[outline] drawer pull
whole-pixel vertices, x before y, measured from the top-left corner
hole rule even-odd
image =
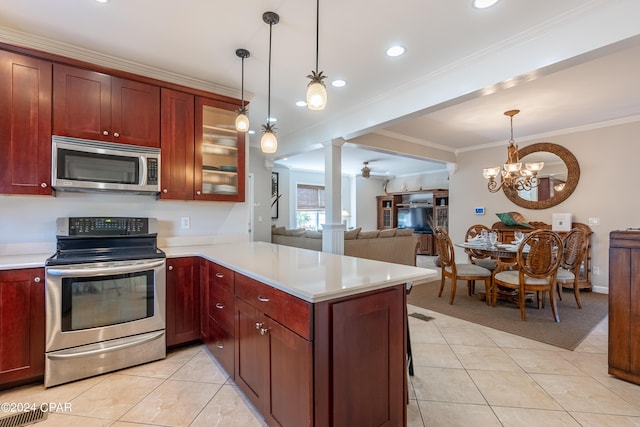
[[[221,273],[217,273],[214,275],[218,278],[222,278],[225,276]]]
[[[219,343],[217,343],[215,344],[217,348],[222,349],[224,348],[224,345]]]
[[[258,300],[262,302],[269,302],[270,300],[269,298],[261,296],[258,296]]]
[[[215,307],[218,309],[223,309],[225,306],[221,303],[216,303]]]
[[[257,322],[255,323],[256,329],[260,330],[262,328],[263,324],[262,322]]]

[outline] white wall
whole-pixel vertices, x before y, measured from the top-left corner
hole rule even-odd
[[[574,222],[588,223],[590,217],[600,218],[600,225],[592,227],[592,266],[599,268],[601,274],[592,276],[592,282],[599,291],[608,292],[608,258],[609,236],[610,231],[640,226],[640,200],[637,196],[637,184],[633,177],[639,169],[640,147],[638,140],[640,133],[640,121],[614,126],[528,141],[517,141],[520,147],[539,142],[549,142],[561,145],[570,150],[577,157],[581,172],[579,183],[574,193],[562,203],[549,209],[533,210],[522,208],[510,202],[502,192],[488,193],[486,180],[482,176],[482,168],[503,162],[506,158],[506,141],[503,147],[465,152],[458,155],[457,171],[450,178],[450,233],[453,241],[462,241],[467,227],[478,222],[490,226],[498,220],[496,212],[519,211],[526,219],[551,223],[552,213],[572,213]],[[474,207],[485,207],[487,213],[483,216],[474,216]],[[464,259],[462,250],[457,250],[456,257]]]
[[[164,242],[171,238],[175,241],[185,240],[208,242],[212,242],[218,239],[239,240],[248,239],[248,211],[246,203],[185,202],[156,200],[152,196],[59,192],[57,197],[27,196],[0,196],[0,253],[9,250],[14,243],[31,243],[44,242],[55,243],[56,218],[67,216],[125,216],[154,217],[159,219],[158,237]],[[180,220],[182,216],[189,216],[191,225],[191,229],[181,229]]]
[[[383,195],[384,193],[383,187],[385,179],[378,177],[370,177],[367,180],[358,175],[355,179],[356,185],[356,214],[351,223],[354,228],[361,227],[363,231],[377,230],[377,201],[376,196]]]

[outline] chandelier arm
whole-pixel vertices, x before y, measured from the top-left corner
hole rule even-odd
[[[490,179],[488,183],[488,190],[493,193],[497,192],[498,191],[503,187],[504,183],[504,181],[500,181],[502,182],[498,185],[497,181],[494,179]]]

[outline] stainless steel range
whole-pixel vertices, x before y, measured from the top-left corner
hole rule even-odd
[[[157,220],[152,218],[106,217],[69,217],[57,219],[57,252],[46,261],[46,340],[45,387],[52,386],[166,357],[165,332],[166,274],[165,268],[166,258],[164,252],[157,248]]]

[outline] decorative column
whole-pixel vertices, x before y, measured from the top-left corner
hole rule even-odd
[[[340,137],[323,144],[325,157],[325,223],[323,226],[322,251],[338,254],[344,254],[344,236],[345,226],[342,222],[341,213],[341,147],[346,141]]]

